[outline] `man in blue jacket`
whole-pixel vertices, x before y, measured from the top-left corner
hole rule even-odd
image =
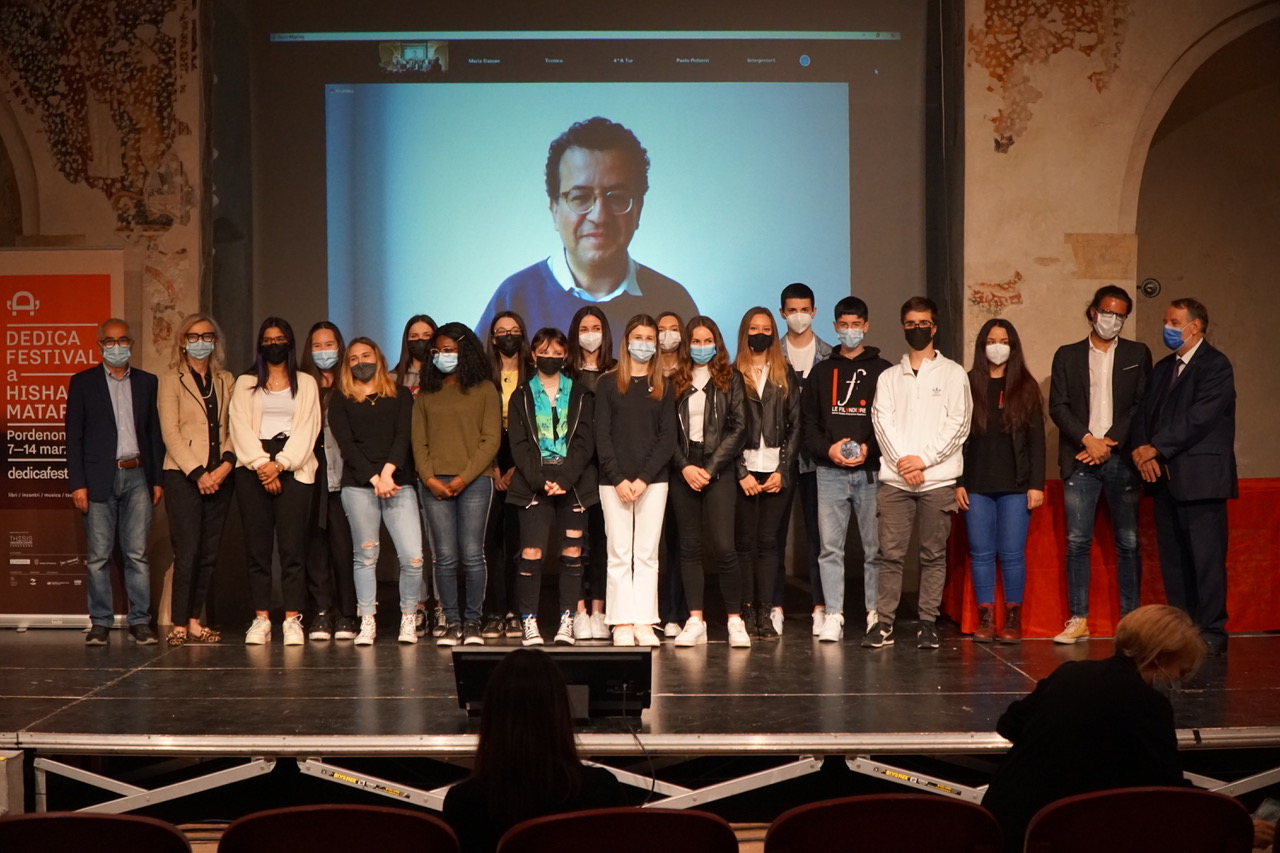
[[[109,561],[117,539],[124,559],[124,582],[129,601],[128,621],[130,638],[142,645],[158,642],[150,626],[150,579],[147,545],[153,509],[164,493],[160,481],[164,450],[156,405],[158,381],[155,375],[130,366],[132,340],[127,323],[113,317],[98,327],[103,363],[76,374],[70,379],[66,412],[67,461],[70,490],[74,506],[84,514],[88,554],[88,607],[92,625],[86,639],[87,645],[106,645],[114,619]]]

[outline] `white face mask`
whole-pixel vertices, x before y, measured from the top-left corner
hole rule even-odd
[[[1102,340],[1111,341],[1119,335],[1126,319],[1118,315],[1098,313],[1093,324],[1093,330]]]
[[[668,330],[659,332],[658,337],[659,345],[663,352],[671,352],[677,349],[681,339],[681,333],[677,330]]]
[[[785,318],[789,330],[793,333],[798,335],[802,334],[810,328],[812,323],[812,316],[806,312],[796,311]]]
[[[603,338],[602,332],[585,332],[580,334],[578,340],[580,348],[587,352],[595,352],[600,348]]]
[[[1008,344],[991,343],[986,345],[985,350],[986,356],[989,362],[996,365],[1001,365],[1008,361],[1012,350]]]

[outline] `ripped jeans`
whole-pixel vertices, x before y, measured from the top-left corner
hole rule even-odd
[[[341,493],[343,506],[350,524],[353,546],[354,579],[358,616],[375,615],[377,610],[377,566],[380,550],[380,524],[385,523],[396,549],[400,565],[399,583],[400,613],[414,613],[418,602],[423,563],[422,537],[416,491],[412,486],[403,487],[394,497],[378,499],[371,486],[344,486]]]

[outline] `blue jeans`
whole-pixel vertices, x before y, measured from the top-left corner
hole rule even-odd
[[[1093,539],[1096,509],[1099,493],[1105,490],[1114,531],[1121,616],[1139,607],[1141,560],[1138,537],[1138,509],[1141,493],[1139,477],[1122,454],[1114,454],[1099,467],[1080,463],[1064,483],[1064,501],[1067,535],[1066,566],[1069,605],[1072,616],[1087,618],[1091,569],[1090,552]]]
[[[465,609],[462,615],[465,620],[477,622],[481,619],[486,583],[486,566],[484,548],[486,526],[494,491],[492,477],[478,476],[455,497],[440,501],[430,494],[424,505],[434,549],[434,566],[437,595],[449,624],[461,622],[459,602],[459,575],[465,584]],[[446,483],[452,479],[453,475],[436,474],[437,478]]]
[[[821,542],[819,564],[823,594],[827,614],[843,614],[845,582],[845,543],[851,508],[856,515],[864,554],[864,603],[867,610],[876,609],[879,568],[879,535],[877,517],[877,478],[862,468],[844,469],[820,465],[817,470],[818,524]]]
[[[1025,549],[1030,516],[1025,492],[987,494],[969,493],[969,511],[965,514],[971,560],[972,578],[976,600],[980,604],[994,604],[996,556],[999,556],[1004,587],[1004,601],[1008,604],[1022,604],[1025,585],[1026,569]]]
[[[395,546],[400,565],[399,582],[400,610],[402,614],[414,613],[418,602],[423,565],[421,528],[416,494],[413,486],[405,486],[391,498],[378,498],[371,487],[344,486],[341,491],[343,507],[350,525],[353,545],[353,569],[358,616],[376,615],[377,607],[377,566],[380,550],[380,526],[384,521]]]
[[[144,470],[139,467],[131,469],[116,469],[111,496],[105,501],[90,501],[84,519],[87,543],[87,599],[92,625],[110,627],[114,621],[110,560],[114,544],[118,538],[123,560],[124,584],[129,603],[127,621],[130,626],[149,623],[150,579],[147,545],[153,510],[150,489],[147,484]]]

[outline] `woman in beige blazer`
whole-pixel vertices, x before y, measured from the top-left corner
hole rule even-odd
[[[217,558],[220,541],[235,482],[231,476],[236,460],[229,437],[228,414],[234,378],[223,367],[222,333],[213,318],[200,312],[184,317],[175,334],[171,369],[159,377],[158,406],[166,453],[164,464],[165,498],[174,557],[171,612],[173,627],[167,639],[172,646],[188,642],[219,642],[220,633],[202,625],[201,618]]]

